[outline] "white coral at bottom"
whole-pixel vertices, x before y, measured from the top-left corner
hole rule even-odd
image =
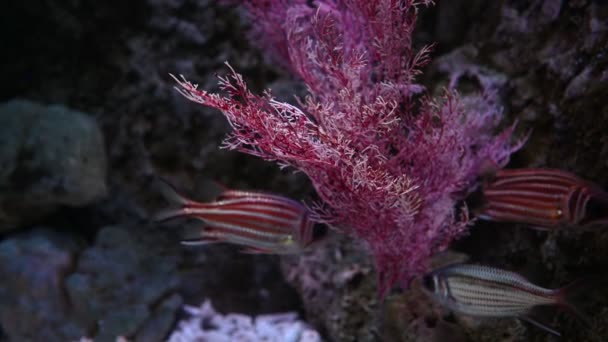
[[[322,340],[319,334],[304,322],[297,319],[297,313],[289,313],[262,315],[253,317],[242,314],[230,314],[222,315],[215,310],[208,299],[199,307],[185,306],[184,310],[191,316],[178,324],[177,329],[170,335],[169,342],[321,342]]]

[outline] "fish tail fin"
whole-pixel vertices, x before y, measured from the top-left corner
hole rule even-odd
[[[487,158],[481,162],[478,167],[479,169],[478,174],[480,174],[482,178],[493,178],[498,170],[502,168],[497,162],[489,158]]]
[[[158,212],[151,217],[152,221],[160,223],[165,222],[183,215],[183,211],[180,207],[180,209],[165,209]]]
[[[175,188],[175,187],[165,180],[159,177],[156,183],[159,190],[163,196],[169,203],[172,207],[164,209],[152,216],[152,220],[158,222],[162,222],[176,218],[185,214],[185,209],[193,203],[191,200],[179,194]]]
[[[590,278],[581,278],[563,287],[556,290],[557,297],[557,304],[563,308],[570,312],[588,326],[592,325],[592,318],[581,309],[584,297],[589,294],[593,283]]]
[[[183,196],[178,193],[176,188],[164,179],[159,177],[158,180],[158,187],[161,193],[169,202],[178,204],[184,206],[192,203],[191,200]]]

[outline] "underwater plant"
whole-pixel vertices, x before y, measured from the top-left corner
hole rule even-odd
[[[432,1],[394,0],[252,0],[239,2],[247,9],[254,27],[251,38],[277,62],[303,81],[310,94],[296,106],[274,100],[270,89],[258,96],[249,91],[243,77],[231,68],[231,74],[219,79],[223,95],[210,93],[181,78],[178,90],[190,100],[218,109],[226,116],[233,130],[222,147],[247,153],[303,172],[310,178],[322,202],[313,205],[316,219],[365,242],[373,255],[378,273],[378,288],[381,296],[398,281],[405,287],[415,277],[427,271],[429,258],[466,232],[470,219],[466,208],[457,208],[459,202],[478,186],[478,178],[487,162],[503,168],[511,154],[522,145],[510,143],[513,126],[495,135],[495,131],[502,117],[490,93],[478,97],[475,105],[465,108],[454,90],[445,90],[438,99],[425,95],[425,88],[415,82],[421,67],[429,62],[430,47],[413,49],[412,37],[419,5],[430,5]]]

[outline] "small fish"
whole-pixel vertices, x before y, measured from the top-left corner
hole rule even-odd
[[[542,230],[575,226],[594,227],[608,224],[608,194],[602,190],[599,186],[581,179],[573,174],[564,171],[553,169],[514,169],[510,170],[497,170],[492,179],[484,185],[482,192],[483,208],[477,217],[487,220],[525,223]]]
[[[186,245],[200,245],[212,243],[228,243],[244,246],[243,252],[255,254],[289,254],[298,253],[318,239],[318,232],[315,228],[314,222],[310,220],[308,209],[300,203],[291,199],[278,195],[260,192],[225,189],[214,201],[206,203],[196,202],[181,195],[168,183],[161,180],[160,187],[163,194],[169,201],[177,204],[178,208],[170,208],[162,211],[153,218],[157,221],[163,221],[182,217],[199,219],[204,222],[204,226],[198,231],[196,237],[181,242]]]
[[[560,337],[559,332],[539,322],[531,317],[532,309],[539,306],[548,305],[557,305],[568,308],[581,318],[585,318],[570,302],[571,294],[580,286],[579,281],[560,289],[546,289],[533,284],[519,274],[486,266],[463,264],[456,264],[439,269],[428,274],[423,279],[423,287],[441,304],[458,313],[480,317],[517,317]]]

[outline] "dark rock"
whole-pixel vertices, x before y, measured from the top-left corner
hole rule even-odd
[[[178,283],[176,258],[151,239],[136,236],[135,228],[105,227],[99,233],[93,246],[85,249],[83,242],[65,233],[61,233],[48,229],[38,229],[6,239],[0,245],[0,271],[3,281],[0,287],[0,323],[11,341],[61,341],[76,340],[82,337],[91,337],[98,341],[114,341],[119,335],[142,341],[160,341],[167,337],[182,302],[181,296],[176,293]]]
[[[303,300],[307,320],[328,337],[332,341],[377,341],[379,334],[379,317],[378,300],[375,285],[375,275],[370,260],[361,246],[353,241],[344,237],[336,235],[332,235],[298,257],[288,257],[282,258],[282,268],[287,281],[296,288]]]
[[[382,304],[380,314],[381,320],[380,329],[382,341],[393,342],[438,342],[447,341],[462,342],[467,341],[465,332],[462,326],[450,319],[447,310],[434,303],[417,285],[402,294],[395,294],[388,296]]]
[[[77,254],[83,247],[82,241],[65,233],[55,232],[51,229],[39,228],[26,233],[17,235],[0,243],[0,306],[0,325],[10,341],[65,341],[68,337],[77,338],[87,333],[86,327],[81,326],[71,319],[72,305],[65,284],[65,278],[75,267]]]
[[[72,318],[79,326],[86,327],[91,336],[101,341],[111,340],[118,336],[135,337],[140,332],[146,336],[156,336],[163,339],[168,332],[168,327],[173,321],[181,300],[180,296],[173,296],[179,283],[176,271],[176,258],[167,252],[158,241],[142,237],[136,228],[114,227],[106,227],[99,232],[94,246],[83,251],[73,272],[65,280],[66,291],[72,305]],[[152,325],[151,320],[157,322]]]
[[[26,101],[15,100],[0,105],[0,193],[0,232],[13,228],[20,224],[26,223],[51,212],[60,205],[82,206],[99,199],[106,194],[106,160],[103,137],[95,121],[83,113],[73,111],[62,106],[44,106]]]
[[[176,317],[176,312],[180,311],[183,301],[179,294],[174,294],[159,303],[144,324],[138,331],[135,338],[135,342],[159,342],[164,341],[171,329]]]
[[[329,341],[386,341],[390,342],[433,341],[466,341],[466,330],[455,322],[446,318],[449,311],[433,301],[422,289],[416,280],[409,289],[402,291],[394,291],[385,298],[379,299],[376,287],[376,275],[364,248],[353,240],[337,235],[330,235],[326,240],[309,249],[302,256],[282,258],[282,269],[288,282],[296,288],[302,298],[306,314],[305,318],[327,337]],[[433,268],[464,261],[468,258],[460,253],[444,252],[433,259]]]

